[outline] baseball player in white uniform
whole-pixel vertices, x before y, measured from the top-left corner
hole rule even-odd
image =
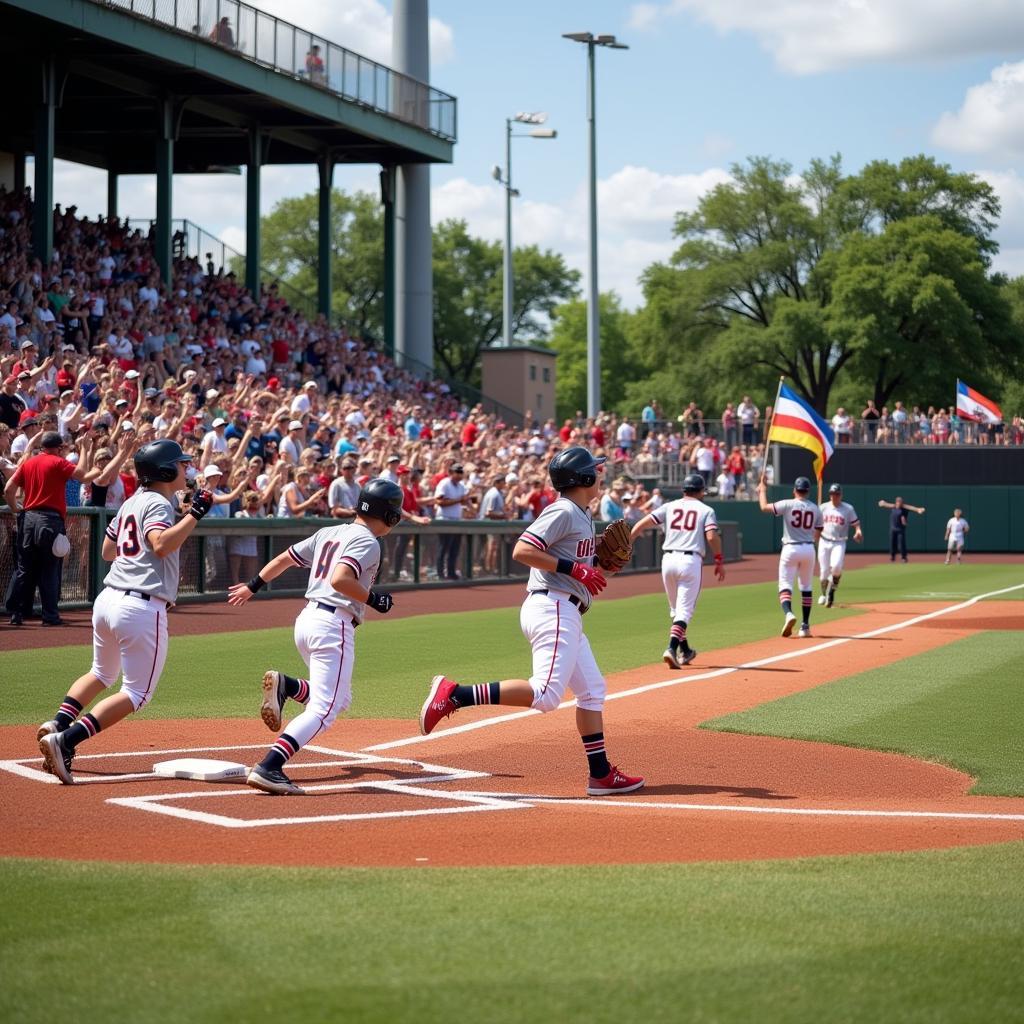
[[[354,522],[327,527],[293,545],[269,562],[251,581],[230,587],[228,602],[234,606],[243,606],[265,585],[295,565],[310,569],[305,606],[295,622],[294,637],[296,646],[309,671],[309,679],[294,678],[272,669],[264,674],[261,718],[274,733],[282,728],[282,707],[289,697],[304,706],[247,777],[248,785],[272,795],[301,795],[305,792],[283,772],[284,765],[304,746],[333,723],[337,715],[351,704],[351,682],[355,657],[354,629],[362,622],[366,604],[385,615],[394,606],[391,594],[371,589],[381,560],[378,539],[388,534],[401,519],[403,494],[400,485],[379,478],[368,481],[359,493]]]
[[[586,791],[591,796],[617,795],[641,789],[645,779],[628,775],[611,764],[606,756],[603,717],[606,683],[596,663],[581,622],[593,599],[608,583],[601,569],[593,565],[596,546],[589,506],[600,491],[605,457],[594,457],[587,449],[575,445],[558,453],[549,463],[549,475],[559,498],[545,508],[519,538],[513,550],[513,559],[530,567],[526,598],[521,610],[520,625],[533,650],[533,671],[530,679],[510,679],[462,686],[440,674],[434,677],[420,714],[420,731],[428,735],[443,718],[471,705],[502,704],[553,712],[559,705],[568,687],[576,697],[576,723],[587,759],[589,774]]]
[[[703,475],[697,473],[686,476],[683,482],[684,496],[650,512],[633,526],[631,533],[633,541],[653,525],[664,529],[662,576],[668,600],[671,623],[669,644],[663,655],[664,662],[671,668],[679,668],[691,663],[699,653],[687,641],[687,627],[692,618],[701,587],[703,561],[706,543],[713,551],[716,577],[720,581],[725,579],[722,550],[716,515],[713,509],[702,501],[705,490]]]
[[[950,558],[955,553],[957,564],[961,563],[966,534],[971,530],[960,508],[955,508],[953,517],[949,519],[946,525],[945,536],[947,543],[947,552],[944,565],[950,564]]]
[[[179,550],[211,506],[214,497],[208,490],[195,493],[187,513],[178,519],[176,492],[186,487],[186,464],[192,460],[174,440],[162,439],[143,446],[133,458],[141,488],[122,505],[106,529],[101,556],[112,564],[93,606],[93,661],[91,669],[73,684],[53,719],[43,723],[36,734],[46,769],[65,784],[72,785],[71,765],[77,746],[146,705],[153,696],[168,652],[167,610],[176,600],[179,582]],[[120,673],[123,678],[121,689],[100,701],[92,711],[81,714],[94,698],[114,684]]]
[[[780,603],[785,616],[781,636],[790,636],[797,621],[792,609],[793,583],[797,581],[801,590],[802,620],[799,630],[799,637],[810,637],[810,614],[813,602],[812,584],[815,558],[815,545],[822,532],[823,522],[821,509],[807,498],[811,487],[809,478],[799,476],[794,483],[793,498],[771,503],[766,499],[766,485],[763,479],[758,483],[758,497],[761,510],[783,518],[783,546],[780,556],[778,582]]]
[[[859,519],[853,506],[843,501],[841,484],[834,483],[829,486],[829,500],[820,506],[823,523],[822,531],[818,546],[819,579],[822,593],[818,600],[819,604],[832,608],[834,601],[834,593],[839,584],[843,569],[850,528],[854,528],[854,540],[859,543],[864,541]]]

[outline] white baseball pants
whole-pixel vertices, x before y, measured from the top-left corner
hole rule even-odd
[[[703,559],[698,553],[690,555],[679,552],[667,552],[663,555],[662,566],[662,577],[668,600],[670,618],[674,621],[690,622],[701,590]]]
[[[787,590],[794,591],[793,583],[797,579],[800,591],[810,591],[812,586],[815,557],[815,549],[812,542],[795,544],[787,544],[783,546],[779,563],[778,586],[780,591]]]
[[[827,582],[830,576],[838,576],[842,574],[844,565],[847,541],[831,541],[823,538],[819,542],[818,551],[819,573],[821,582]]]

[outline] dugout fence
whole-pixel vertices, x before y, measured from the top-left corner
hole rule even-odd
[[[465,520],[449,524],[436,521],[426,526],[399,526],[381,541],[382,557],[378,579],[382,586],[395,590],[429,587],[438,589],[525,579],[528,569],[512,560],[511,551],[525,524],[520,521],[494,522]],[[264,563],[323,526],[337,525],[340,520],[323,518],[246,520],[208,517],[201,522],[181,550],[178,603],[225,600],[230,584],[249,579]],[[114,513],[101,508],[70,508],[65,523],[72,551],[63,561],[61,608],[87,608],[99,593],[108,565],[101,557],[103,534]],[[5,591],[14,570],[15,516],[6,508],[0,511],[0,585]],[[639,539],[631,566],[623,572],[645,572],[661,568],[661,533],[651,530]],[[305,590],[309,570],[291,568],[261,591],[258,598],[301,596]],[[441,537],[459,536],[458,580],[439,578],[436,567]],[[736,562],[742,558],[742,536],[736,522],[721,522],[725,561]]]

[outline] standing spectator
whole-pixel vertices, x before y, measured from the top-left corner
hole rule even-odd
[[[740,404],[737,408],[737,415],[742,429],[742,445],[747,446],[754,445],[757,441],[757,429],[760,415],[757,406],[751,402],[749,395],[744,395]]]
[[[294,480],[285,484],[281,494],[277,510],[277,516],[281,518],[300,518],[305,516],[306,512],[314,507],[326,493],[326,487],[315,491],[311,491],[311,472],[309,468],[300,466],[294,472]]]
[[[839,407],[832,418],[832,425],[835,435],[837,444],[848,444],[852,442],[853,422],[853,418],[846,411],[844,407]]]
[[[704,442],[696,447],[691,455],[690,462],[702,476],[705,482],[705,490],[709,487],[717,466],[720,461],[720,453],[716,446],[713,438],[705,438]]]
[[[348,518],[355,517],[360,487],[355,478],[357,466],[355,459],[350,456],[343,456],[340,461],[341,474],[331,482],[328,493],[328,507],[332,516],[338,518]]]
[[[726,460],[726,468],[733,479],[733,495],[738,494],[744,485],[746,470],[746,465],[745,460],[739,445],[734,445],[729,455]]]
[[[728,402],[722,413],[722,427],[724,440],[727,447],[731,448],[736,445],[737,437],[737,416],[732,402]]]
[[[921,514],[925,514],[925,508],[913,506],[905,503],[901,497],[897,496],[894,503],[879,499],[878,506],[891,510],[890,521],[890,561],[895,562],[898,549],[903,563],[908,562],[906,535],[906,530],[909,517],[907,513],[911,511]]]
[[[298,466],[302,452],[305,446],[303,436],[304,427],[301,421],[293,418],[288,424],[287,436],[282,439],[279,445],[279,454],[293,466]]]
[[[210,430],[203,436],[201,444],[201,464],[200,468],[204,468],[219,456],[227,454],[228,450],[228,442],[225,435],[227,423],[223,418],[218,417],[213,420]]]
[[[12,428],[18,427],[21,414],[27,411],[27,405],[23,397],[18,394],[18,377],[13,373],[4,378],[2,391],[0,391],[0,422]]]
[[[480,518],[491,521],[503,521],[508,518],[506,508],[504,493],[506,486],[506,474],[498,472],[491,477],[491,486],[484,494],[480,509]],[[502,538],[497,534],[492,533],[487,535],[483,563],[484,572],[495,576],[499,570],[499,554]]]
[[[624,417],[616,431],[616,445],[623,458],[628,459],[631,457],[633,448],[636,440],[636,429],[630,422],[628,417]]]
[[[215,25],[209,35],[210,40],[221,46],[233,49],[235,46],[234,36],[229,17],[224,15]]]
[[[868,400],[866,408],[862,412],[861,416],[862,426],[862,440],[866,443],[872,444],[875,443],[878,430],[880,415],[873,400]]]
[[[437,518],[447,521],[457,521],[462,519],[467,490],[463,482],[464,472],[462,465],[453,464],[447,477],[438,483],[434,493],[437,514]],[[452,580],[459,578],[457,570],[458,558],[462,537],[461,533],[446,533],[439,536],[437,563],[437,577]]]
[[[258,555],[257,537],[255,533],[236,534],[232,532],[227,539],[229,575],[232,586],[255,575]],[[242,508],[236,512],[234,518],[243,519],[264,518],[259,492],[248,490],[242,495]]]
[[[656,403],[653,399],[648,404],[644,406],[641,412],[642,429],[641,438],[645,439],[652,433],[655,428],[656,418],[656,412],[655,407]]]
[[[905,444],[908,440],[908,423],[909,419],[908,414],[904,407],[902,402],[897,401],[890,416],[895,442],[899,444]]]
[[[316,44],[312,44],[307,52],[305,59],[305,70],[309,81],[313,84],[323,86],[327,84],[324,62],[320,54],[320,47]]]
[[[65,535],[66,481],[72,478],[82,481],[89,466],[81,451],[79,464],[75,465],[63,458],[65,445],[59,433],[50,430],[42,436],[40,454],[28,458],[18,466],[4,488],[5,502],[17,515],[17,563],[13,584],[6,603],[11,625],[20,626],[26,614],[30,612],[32,598],[38,585],[44,627],[65,625],[59,614],[61,542],[57,539]],[[67,555],[67,542],[64,536],[63,549]]]

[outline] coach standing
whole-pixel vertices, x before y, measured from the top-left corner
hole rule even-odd
[[[909,517],[907,512],[911,511],[921,514],[925,514],[925,508],[906,504],[901,497],[896,496],[894,504],[880,499],[877,506],[890,510],[890,561],[895,562],[897,551],[901,556],[902,563],[906,563],[908,559],[906,536],[906,530]]]
[[[4,488],[4,500],[17,515],[17,566],[7,608],[11,616],[11,625],[21,625],[24,614],[30,610],[35,588],[39,587],[43,626],[63,625],[58,609],[60,594],[60,558],[53,552],[54,540],[65,532],[64,520],[66,513],[66,482],[71,478],[82,481],[88,469],[88,458],[81,457],[77,466],[61,456],[65,445],[59,433],[51,431],[42,436],[40,454],[26,459],[18,467]]]

